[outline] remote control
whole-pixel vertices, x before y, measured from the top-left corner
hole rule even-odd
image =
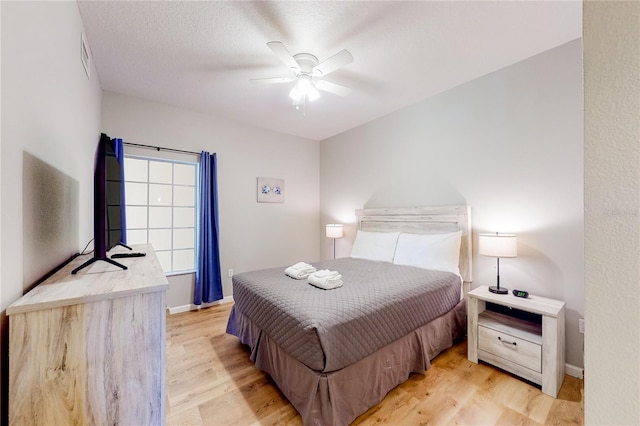
[[[146,255],[146,253],[138,252],[127,252],[125,253],[116,253],[112,255],[111,254],[111,258],[123,258],[138,257],[142,257]]]
[[[529,293],[527,291],[519,290],[514,289],[512,292],[514,296],[522,298],[528,298]]]

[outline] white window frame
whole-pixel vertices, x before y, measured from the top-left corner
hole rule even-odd
[[[127,174],[125,168],[125,183],[146,183],[147,187],[147,203],[145,207],[147,208],[147,225],[146,229],[147,235],[147,241],[149,241],[149,231],[155,229],[171,229],[171,236],[172,248],[168,250],[155,250],[159,252],[170,252],[171,258],[171,270],[167,271],[163,271],[166,276],[182,275],[196,272],[199,249],[199,221],[198,216],[200,202],[199,162],[195,161],[192,162],[188,161],[137,155],[125,154],[125,158],[148,161],[149,162],[161,162],[175,164],[182,164],[191,165],[195,167],[194,204],[194,265],[193,269],[177,270],[173,270],[173,261],[174,251],[188,250],[190,249],[173,249],[173,229],[190,229],[190,227],[174,227],[174,221],[175,217],[173,209],[180,206],[175,206],[175,195],[173,188],[177,186],[182,187],[192,185],[175,184],[175,173],[172,173],[172,184],[164,184],[172,187],[172,199],[170,207],[172,207],[171,228],[150,228],[149,223],[150,207],[156,207],[149,203],[150,192],[149,187],[150,184],[160,184],[149,181],[150,167],[147,167],[147,177],[146,182],[127,180]],[[126,191],[125,194],[125,206],[130,206],[126,200]],[[140,230],[145,228],[135,228],[131,230]],[[127,232],[129,231],[128,220],[127,222]],[[132,206],[143,206],[136,204]]]

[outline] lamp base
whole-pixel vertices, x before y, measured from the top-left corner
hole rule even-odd
[[[501,287],[493,286],[491,286],[488,288],[490,292],[498,294],[508,294],[508,289]]]

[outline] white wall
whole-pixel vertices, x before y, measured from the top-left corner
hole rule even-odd
[[[1,262],[3,266],[0,274],[2,334],[6,332],[5,308],[22,295],[40,277],[83,247],[93,236],[93,183],[94,155],[100,132],[100,109],[101,89],[93,68],[91,81],[87,78],[80,59],[82,24],[76,2],[2,2],[1,28],[2,36],[2,84],[1,174]],[[1,379],[3,400],[7,394],[7,377]],[[7,348],[2,346],[2,363],[6,362]]]
[[[583,11],[585,98],[585,241],[586,284],[585,387],[585,425],[640,425],[640,266],[640,24],[640,2],[584,2]]]
[[[227,278],[227,269],[233,269],[235,273],[256,269],[286,265],[302,260],[311,261],[319,259],[319,142],[238,124],[221,118],[109,92],[104,92],[102,106],[103,131],[113,137],[119,137],[128,142],[175,148],[199,152],[205,150],[217,153],[221,264],[223,275],[223,289],[225,297],[232,295],[231,278]],[[285,182],[285,202],[281,204],[257,203],[256,184],[257,177],[283,178]],[[170,307],[192,304],[192,288],[193,276],[189,275],[170,278],[171,287],[167,297]],[[151,149],[146,155],[155,154]]]
[[[501,261],[501,284],[510,289],[523,289],[535,294],[562,299],[567,302],[567,362],[576,366],[583,366],[582,337],[578,332],[578,318],[583,316],[584,309],[582,112],[581,43],[577,40],[427,99],[422,102],[321,142],[321,223],[341,222],[346,224],[346,238],[337,241],[338,256],[349,255],[355,232],[355,208],[375,207],[467,204],[472,207],[475,248],[479,232],[512,232],[518,235],[519,257]],[[474,256],[474,286],[495,284],[495,259]],[[332,256],[330,242],[321,241],[324,258]]]

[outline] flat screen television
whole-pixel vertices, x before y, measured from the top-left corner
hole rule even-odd
[[[122,184],[121,177],[121,165],[116,157],[113,140],[103,133],[98,144],[94,177],[94,257],[72,271],[73,274],[97,261],[104,261],[126,270],[127,267],[107,257],[107,252],[116,245],[122,245],[128,248],[123,242],[122,215],[123,209],[121,193]]]

